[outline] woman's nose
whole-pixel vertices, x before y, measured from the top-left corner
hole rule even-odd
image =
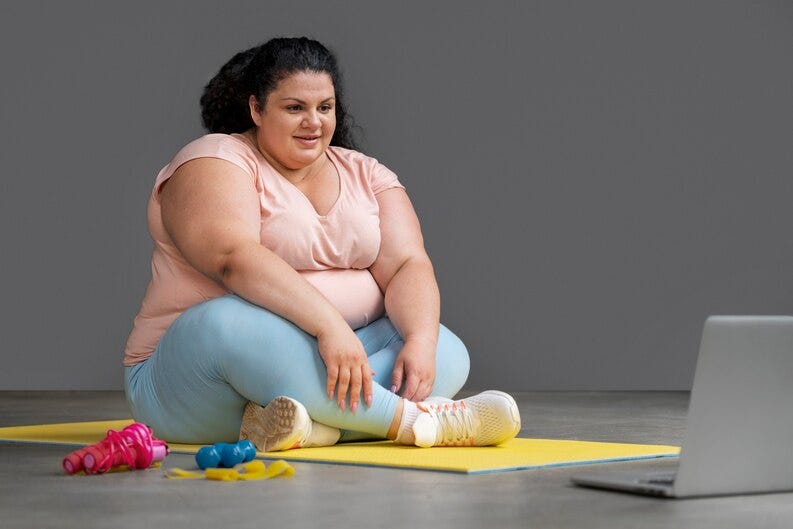
[[[317,112],[313,112],[306,115],[301,125],[305,128],[311,128],[313,129],[321,127],[321,122],[319,118],[319,114]]]

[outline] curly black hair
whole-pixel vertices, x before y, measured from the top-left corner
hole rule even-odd
[[[278,82],[295,73],[307,71],[328,73],[331,77],[335,92],[336,128],[330,144],[351,149],[356,149],[356,143],[352,135],[352,120],[345,108],[341,74],[335,56],[323,45],[317,41],[304,37],[296,38],[274,38],[258,46],[236,53],[207,84],[200,99],[201,115],[204,126],[210,133],[241,133],[255,126],[250,116],[248,100],[250,95],[255,95],[260,105],[264,106],[267,97],[276,87]]]

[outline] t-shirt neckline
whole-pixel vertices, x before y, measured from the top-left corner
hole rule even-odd
[[[319,213],[308,197],[295,185],[276,170],[259,151],[255,144],[250,143],[253,141],[246,132],[239,135],[241,135],[252,150],[258,160],[262,163],[283,182],[295,192],[299,194],[304,202],[317,218],[321,219],[325,219],[330,216],[337,210],[342,198],[345,189],[344,184],[344,180],[340,166],[336,159],[331,146],[326,149],[325,154],[335,170],[339,181],[338,188],[338,195],[335,201],[330,208],[324,215]]]
[[[300,195],[310,209],[312,210],[316,217],[323,219],[329,217],[337,208],[342,199],[342,195],[344,191],[344,187],[342,175],[338,165],[333,158],[330,149],[326,149],[325,154],[336,172],[338,179],[338,194],[336,200],[325,214],[320,214],[314,205],[306,195],[294,184],[282,175],[269,164],[266,159],[262,158],[267,163],[271,170],[277,174],[287,185]]]

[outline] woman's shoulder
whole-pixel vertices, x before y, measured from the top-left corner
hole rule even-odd
[[[345,148],[336,146],[330,146],[329,150],[335,158],[343,164],[347,170],[360,180],[366,182],[368,187],[376,194],[383,190],[393,187],[405,188],[399,182],[396,174],[375,158],[355,150]]]
[[[233,134],[211,133],[192,140],[180,149],[169,164],[173,170],[190,160],[207,157],[223,159],[233,163],[248,171],[253,173],[257,172],[257,159],[253,147],[243,134]]]
[[[190,161],[201,158],[216,158],[230,162],[240,168],[252,177],[258,190],[259,186],[259,168],[256,156],[240,136],[236,134],[231,135],[214,133],[205,135],[190,142],[180,149],[167,165],[163,167],[156,177],[154,185],[155,195],[163,183],[169,179],[182,165]]]
[[[342,162],[349,167],[362,171],[372,171],[383,165],[375,158],[359,151],[337,146],[330,146],[328,149],[334,157]]]
[[[198,151],[220,151],[225,150],[243,153],[253,153],[253,148],[247,139],[243,134],[237,134],[209,133],[191,141],[181,148],[176,157],[184,153],[190,153]]]

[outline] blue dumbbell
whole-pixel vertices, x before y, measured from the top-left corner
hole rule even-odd
[[[200,469],[213,468],[220,466],[221,456],[220,452],[214,444],[213,446],[204,446],[196,453],[195,459],[197,464]]]
[[[217,443],[213,445],[202,447],[195,456],[196,462],[200,469],[220,467],[230,468],[240,463],[250,461],[256,456],[256,449],[252,442],[248,440],[242,440],[237,443]]]
[[[255,446],[252,441],[248,440],[239,440],[236,444],[232,445],[242,452],[243,457],[241,462],[248,462],[252,461],[255,457],[257,451]],[[230,467],[235,465],[239,463],[234,463],[228,466]]]

